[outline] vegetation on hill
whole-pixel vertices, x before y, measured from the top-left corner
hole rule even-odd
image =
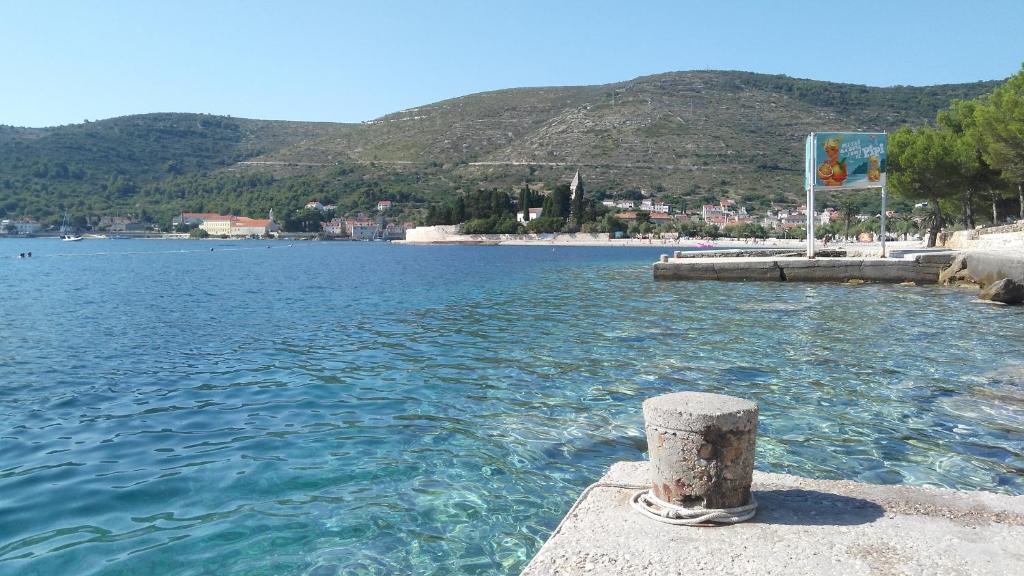
[[[146,114],[44,129],[0,127],[0,217],[30,216],[53,223],[65,207],[79,223],[107,214],[129,215],[166,226],[179,211],[213,211],[263,217],[272,207],[282,219],[313,199],[335,201],[343,213],[373,210],[377,199],[396,200],[398,217],[420,216],[461,194],[480,189],[519,190],[526,182],[551,191],[579,168],[585,172],[594,198],[651,191],[680,207],[694,208],[709,198],[730,197],[762,205],[799,198],[802,173],[802,137],[811,130],[850,129],[882,130],[930,123],[938,111],[955,99],[972,99],[993,89],[995,82],[926,87],[877,88],[747,73],[702,71],[661,74],[604,86],[526,88],[475,94],[396,113],[360,125],[266,121],[197,114]]]

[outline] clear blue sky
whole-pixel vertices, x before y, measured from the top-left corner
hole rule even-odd
[[[951,83],[1004,78],[1018,71],[1024,58],[1024,0],[838,1],[725,0],[683,1],[444,1],[304,1],[150,0],[112,1],[0,0],[0,125],[49,126],[144,112],[203,112],[255,118],[355,122],[442,99],[507,87],[608,83],[671,70],[733,69],[879,86]]]

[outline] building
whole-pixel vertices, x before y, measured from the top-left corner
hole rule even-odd
[[[382,234],[384,240],[405,240],[405,232],[406,228],[403,224],[393,223],[388,223]]]
[[[715,223],[716,220],[723,220],[727,218],[727,211],[719,205],[707,204],[702,206],[701,216],[704,221],[711,223]]]
[[[316,210],[322,212],[325,210],[325,206],[317,200],[313,200],[309,202],[303,207],[306,209]]]
[[[231,230],[228,236],[239,237],[262,236],[278,231],[276,225],[271,219],[255,219],[244,217],[234,217],[231,221]]]
[[[640,210],[656,213],[670,214],[671,210],[670,206],[662,201],[650,199],[645,199],[641,201]]]
[[[211,236],[230,236],[231,228],[231,216],[215,215],[216,216],[204,219],[198,226],[198,228],[205,231]]]
[[[214,219],[223,218],[222,215],[215,213],[190,213],[184,212],[172,219],[172,226],[176,228],[183,226],[197,226],[208,219]]]
[[[355,219],[349,219],[345,221],[346,231],[351,238],[355,240],[372,240],[380,236],[381,230],[381,226],[377,223],[368,219],[359,218]]]
[[[325,234],[333,236],[340,236],[348,232],[344,220],[339,218],[335,218],[329,221],[321,223],[322,230]]]
[[[102,216],[99,220],[94,229],[107,230],[111,232],[137,232],[146,230],[146,224],[134,220],[129,217],[115,216]]]
[[[651,223],[655,225],[661,225],[673,223],[674,219],[671,215],[663,213],[655,213],[651,212],[648,216]],[[615,214],[615,217],[620,220],[627,223],[632,223],[637,221],[637,211],[627,211]]]
[[[541,217],[543,211],[542,208],[529,208],[530,221],[534,220]],[[516,216],[517,222],[522,223],[527,223],[524,219],[524,211],[519,211]]]
[[[575,199],[577,192],[582,195],[585,195],[585,190],[583,181],[581,176],[579,170],[577,170],[572,181],[570,185],[570,198]]]
[[[211,236],[222,236],[242,238],[256,236],[263,236],[277,232],[281,229],[272,218],[264,219],[255,219],[241,216],[221,215],[208,215],[212,217],[204,218],[198,227],[206,232]]]
[[[381,211],[381,212],[389,210],[394,206],[393,202],[389,200],[382,200],[377,202],[377,211]]]
[[[27,235],[34,234],[40,231],[42,227],[40,223],[31,219],[20,219],[16,220],[8,219],[0,220],[0,234],[6,234],[11,233],[21,235]]]

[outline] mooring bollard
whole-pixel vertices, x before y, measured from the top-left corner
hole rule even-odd
[[[634,505],[652,517],[661,516],[671,523],[690,524],[713,522],[739,522],[752,517],[756,507],[751,491],[758,413],[757,404],[746,400],[717,394],[690,392],[679,392],[651,398],[643,402],[643,409],[650,461],[651,490],[634,499]]]
[[[675,258],[682,258],[683,256],[682,257],[683,252],[681,251],[674,251],[673,256]]]
[[[660,256],[660,262],[664,263],[668,262],[669,258],[667,254],[663,254],[661,255]]]

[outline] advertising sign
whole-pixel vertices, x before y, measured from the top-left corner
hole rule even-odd
[[[881,133],[824,132],[813,134],[813,165],[814,191],[872,188],[885,186],[886,180],[887,134]]]

